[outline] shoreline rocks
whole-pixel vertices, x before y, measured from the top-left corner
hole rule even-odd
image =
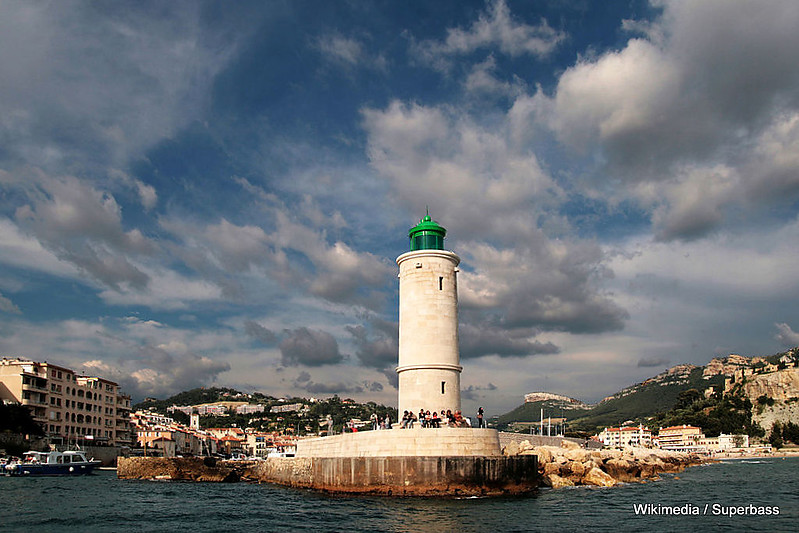
[[[504,455],[537,455],[542,484],[554,488],[583,485],[606,487],[615,485],[619,483],[642,482],[658,478],[661,473],[679,473],[687,467],[709,462],[699,455],[686,453],[644,448],[608,449],[594,450],[584,449],[574,443],[564,440],[561,446],[534,446],[527,441],[509,443],[503,450]]]
[[[248,479],[255,462],[248,461],[218,461],[212,457],[200,458],[169,458],[147,457],[125,458],[121,457],[118,461],[117,470],[118,479],[175,480],[180,481],[215,482],[233,483]]]

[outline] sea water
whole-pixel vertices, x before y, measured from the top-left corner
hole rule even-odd
[[[113,471],[100,471],[88,477],[0,478],[0,532],[114,532],[247,531],[433,532],[616,531],[799,531],[799,458],[771,458],[731,461],[690,468],[677,475],[665,475],[659,481],[606,488],[577,487],[556,490],[544,489],[526,497],[450,499],[333,496],[265,484],[236,483],[232,484],[119,480]]]

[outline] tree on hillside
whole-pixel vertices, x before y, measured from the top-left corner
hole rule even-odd
[[[769,437],[769,442],[773,448],[782,448],[784,444],[782,436],[782,430],[781,426],[779,422],[773,422],[771,433]]]
[[[694,388],[679,393],[675,407],[675,409],[685,409],[689,407],[696,402],[702,400],[703,396],[701,392]]]
[[[799,445],[799,425],[798,425],[790,421],[782,425],[782,433],[781,435],[784,441],[789,441],[795,444]]]

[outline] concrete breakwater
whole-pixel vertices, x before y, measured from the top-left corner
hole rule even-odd
[[[579,485],[613,486],[620,482],[644,482],[651,479],[655,479],[662,473],[677,473],[689,466],[705,463],[709,461],[695,454],[668,451],[656,449],[639,448],[590,450],[568,441],[563,441],[560,446],[534,446],[528,441],[511,442],[504,447],[503,452],[506,456],[522,457],[529,454],[537,457],[542,484],[555,488]]]
[[[273,483],[292,487],[316,490],[331,493],[406,496],[488,496],[522,494],[535,490],[539,480],[536,455],[521,455],[514,457],[483,457],[477,456],[451,457],[314,457],[272,458],[262,461],[215,461],[209,458],[119,458],[117,474],[120,479],[150,479],[229,482],[240,481]]]

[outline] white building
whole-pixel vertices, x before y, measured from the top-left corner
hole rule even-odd
[[[611,447],[652,447],[652,437],[651,430],[642,426],[636,427],[612,427],[606,428],[598,435],[598,439],[606,446]]]
[[[85,444],[98,443],[113,445],[131,445],[130,420],[130,397],[120,393],[118,384],[104,378],[79,374],[71,369],[49,363],[16,358],[3,358],[0,362],[0,400],[19,403],[29,408],[35,421],[42,425],[51,444],[81,443]]]

